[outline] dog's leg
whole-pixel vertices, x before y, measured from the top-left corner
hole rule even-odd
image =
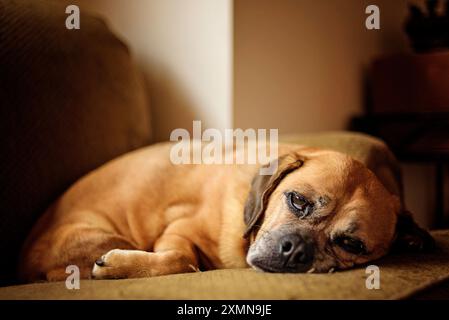
[[[149,252],[137,250],[125,250],[115,249],[108,252],[98,260],[93,267],[92,274],[96,279],[115,278],[131,278],[148,277],[171,274],[189,272],[193,272],[198,270],[198,260],[195,246],[191,241],[184,237],[173,232],[175,228],[167,228],[166,232],[157,240],[154,246],[154,252]]]
[[[84,279],[91,277],[92,265],[99,256],[105,252],[114,248],[131,249],[137,248],[130,241],[122,236],[96,228],[79,225],[71,225],[63,226],[55,231],[42,237],[27,248],[24,253],[20,268],[20,278],[26,282],[32,282],[45,280],[52,281],[59,281],[64,280],[70,275],[66,273],[66,267],[70,265],[74,265],[78,267],[80,271],[80,277]]]

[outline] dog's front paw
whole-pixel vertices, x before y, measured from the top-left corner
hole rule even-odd
[[[92,271],[92,277],[96,279],[112,279],[129,278],[148,277],[152,275],[147,266],[149,258],[153,253],[149,253],[144,251],[134,250],[129,250],[113,249],[97,260],[94,265]]]

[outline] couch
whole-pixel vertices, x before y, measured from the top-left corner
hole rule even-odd
[[[55,1],[0,0],[0,118],[1,126],[0,197],[2,204],[0,223],[0,251],[3,255],[0,264],[0,299],[336,299],[384,299],[449,297],[449,231],[433,231],[439,250],[434,253],[423,255],[406,254],[389,256],[375,263],[381,267],[381,289],[368,291],[365,286],[366,273],[364,267],[332,274],[270,274],[248,269],[207,271],[142,279],[108,280],[82,280],[80,290],[68,290],[63,282],[27,284],[18,283],[15,275],[18,253],[27,234],[39,216],[69,185],[88,172],[119,155],[151,143],[151,111],[145,83],[126,45],[112,33],[102,19],[83,13],[81,30],[73,31],[65,29],[65,7]],[[394,157],[380,140],[362,134],[346,132],[325,133],[282,136],[283,141],[328,148],[344,152],[367,164],[374,171],[381,172],[386,180],[400,178],[399,168]]]

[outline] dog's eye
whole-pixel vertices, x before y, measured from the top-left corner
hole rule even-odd
[[[303,218],[310,214],[313,208],[313,204],[308,201],[305,197],[295,192],[289,192],[286,194],[287,202],[287,203],[295,215],[299,217],[299,218]]]
[[[352,254],[360,255],[361,254],[366,254],[366,248],[363,242],[357,239],[352,238],[348,236],[340,236],[335,239],[333,242],[344,250]]]

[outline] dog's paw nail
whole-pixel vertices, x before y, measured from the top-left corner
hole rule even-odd
[[[310,274],[315,272],[315,268],[311,267],[313,268],[311,268],[306,272],[309,274]]]
[[[97,259],[95,262],[96,265],[99,266],[103,266],[105,265],[105,261],[102,259]]]

